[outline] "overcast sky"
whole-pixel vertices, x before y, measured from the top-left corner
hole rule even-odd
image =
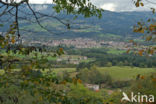
[[[94,4],[97,6],[107,10],[120,12],[121,11],[138,11],[142,10],[140,11],[150,10],[149,8],[154,6],[146,2],[143,2],[147,5],[143,7],[136,8],[135,5],[134,5],[132,0],[91,0],[93,3]],[[30,0],[31,3],[37,3],[41,4],[48,3],[52,3],[52,0]],[[149,0],[155,2],[156,2],[156,0]]]

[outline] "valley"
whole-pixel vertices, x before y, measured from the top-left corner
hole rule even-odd
[[[136,104],[126,101],[121,102],[122,97],[126,93],[128,98],[132,92],[133,92],[139,95],[144,94],[151,94],[156,97],[156,47],[155,43],[156,37],[151,34],[156,34],[156,27],[154,19],[150,19],[154,17],[155,9],[151,8],[154,11],[120,11],[120,12],[104,10],[104,11],[85,0],[56,0],[54,4],[30,4],[25,0],[18,3],[16,2],[0,1],[0,13],[5,13],[0,15],[0,104],[78,104]],[[140,6],[145,7],[141,0],[138,0],[134,2],[136,7]],[[6,9],[2,6],[8,3],[12,5],[7,5]],[[113,11],[116,6],[110,5],[108,6],[112,6]],[[7,6],[12,6],[12,8]]]

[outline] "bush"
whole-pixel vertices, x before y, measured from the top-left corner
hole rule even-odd
[[[27,74],[31,77],[35,78],[42,77],[42,72],[39,70],[31,70],[29,74]]]
[[[117,82],[113,82],[111,85],[112,88],[121,88],[130,86],[130,81],[115,81]]]
[[[79,78],[85,83],[96,84],[102,84],[103,83],[108,84],[112,82],[112,79],[110,75],[108,74],[104,74],[104,75],[100,73],[98,69],[94,66],[90,69],[84,68],[86,69],[81,70],[77,76]]]
[[[156,85],[155,87],[156,83],[156,73],[152,74],[154,75],[148,76],[140,76],[140,79],[138,79],[132,83],[131,90],[134,92],[138,93],[138,92],[148,95],[152,95],[156,96]]]
[[[66,81],[70,81],[71,80],[70,75],[67,71],[65,71],[57,73],[57,77],[59,81],[59,82]]]
[[[112,67],[112,63],[110,62],[109,61],[106,65],[106,67]]]
[[[70,96],[73,101],[73,102],[77,102],[72,104],[104,104],[102,103],[103,101],[103,97],[100,92],[96,92],[96,93],[90,90],[83,85],[81,84],[73,85],[75,84],[70,84],[70,89],[71,89],[67,95],[68,96]],[[83,102],[84,99],[86,102]]]

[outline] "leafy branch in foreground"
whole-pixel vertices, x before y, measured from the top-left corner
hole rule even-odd
[[[47,64],[49,60],[47,58],[44,54],[43,50],[39,48],[31,46],[25,46],[20,43],[20,36],[21,38],[20,29],[19,14],[21,5],[26,4],[29,9],[34,17],[35,22],[42,28],[50,32],[52,32],[47,29],[41,24],[40,19],[43,16],[48,16],[55,19],[65,25],[70,30],[70,23],[64,23],[63,21],[56,17],[34,11],[30,4],[28,0],[22,0],[18,2],[15,0],[10,1],[6,0],[0,0],[0,8],[3,11],[0,13],[0,17],[4,16],[9,14],[15,18],[8,21],[12,23],[9,28],[5,35],[0,34],[0,50],[1,48],[0,57],[0,64],[1,68],[0,81],[0,103],[7,104],[64,104],[103,104],[102,100],[98,98],[93,98],[89,96],[85,98],[75,98],[71,96],[66,96],[69,91],[71,90],[69,86],[72,84],[76,85],[82,81],[74,77],[70,82],[62,81],[64,82],[59,82],[56,76],[52,74],[50,69],[52,64]],[[99,9],[95,6],[91,4],[89,0],[53,0],[54,5],[52,7],[58,13],[64,11],[68,14],[74,14],[76,18],[80,13],[85,17],[98,16],[100,19],[102,10],[103,9]],[[54,57],[60,56],[60,55],[64,54],[63,48],[59,48],[59,49],[54,51],[52,55]],[[14,56],[10,53],[13,53],[18,55],[22,55],[25,57],[20,57]],[[42,53],[39,59],[38,53]],[[33,57],[30,57],[30,54],[33,54]],[[4,25],[1,24],[0,27]],[[45,69],[47,69],[45,73]]]
[[[136,23],[138,24],[134,26],[133,31],[140,34],[143,34],[142,38],[143,36],[143,38],[146,42],[147,43],[152,42],[150,43],[155,43],[156,41],[156,27],[155,12],[155,8],[151,7],[150,9],[152,10],[153,15],[152,17],[147,19],[145,22],[142,20],[139,22]],[[130,43],[134,44],[133,45],[133,47],[130,47],[127,51],[128,54],[131,50],[135,52],[134,53],[139,55],[141,56],[146,55],[150,56],[154,55],[156,51],[156,47],[153,45],[143,46],[139,47],[141,46],[136,42],[132,40],[130,40]],[[155,5],[156,3],[152,1],[148,0],[133,0],[136,7],[141,7],[143,8],[147,2],[148,3]]]
[[[71,81],[66,81],[60,82],[56,76],[50,70],[52,66],[48,65],[48,59],[41,54],[42,55],[40,59],[38,59],[38,54],[36,53],[43,52],[43,54],[46,50],[39,49],[35,47],[31,46],[30,47],[26,46],[23,46],[19,44],[16,44],[16,41],[12,41],[12,36],[15,32],[8,31],[8,34],[10,37],[5,37],[1,35],[1,39],[0,43],[1,45],[1,49],[6,51],[7,54],[0,53],[1,70],[0,79],[0,103],[7,104],[23,104],[27,103],[32,104],[80,104],[78,103],[85,104],[95,103],[98,104],[103,104],[101,99],[99,98],[85,97],[87,98],[76,98],[71,96],[67,96],[68,92],[70,92],[70,85],[72,84],[76,85],[82,81],[74,77]],[[63,49],[64,48],[60,48],[53,54],[53,58],[61,55],[64,54]],[[24,58],[19,57],[10,55],[11,52],[12,53],[20,55],[20,54],[24,55]],[[14,28],[15,22],[14,24],[10,26],[10,30],[14,31],[15,26]],[[29,58],[30,53],[31,54],[34,53],[34,57]],[[44,69],[46,69],[46,73],[45,71]],[[6,43],[8,44],[3,44]]]
[[[11,2],[7,0],[0,0],[0,9],[2,12],[0,13],[0,17],[4,17],[2,16],[8,15],[9,18],[8,21],[4,21],[7,22],[12,22],[12,15],[14,18],[14,22],[15,20],[17,28],[16,34],[18,35],[18,39],[19,38],[21,34],[20,35],[20,30],[19,26],[20,24],[19,19],[26,20],[30,20],[28,21],[32,23],[32,21],[38,24],[41,28],[45,30],[51,34],[58,34],[48,29],[41,23],[40,19],[44,17],[48,17],[56,20],[67,27],[67,29],[69,29],[71,28],[71,24],[64,20],[63,20],[56,16],[54,12],[51,12],[54,14],[50,15],[45,13],[43,13],[39,11],[35,11],[31,4],[30,5],[29,0],[21,0],[18,2],[15,0],[11,0]],[[92,4],[89,0],[52,0],[53,4],[51,4],[52,10],[50,11],[54,10],[57,14],[58,13],[64,12],[68,14],[67,15],[71,14],[75,16],[74,18],[81,14],[82,15],[85,17],[89,17],[94,16],[101,18],[102,16],[102,9],[98,8]],[[24,4],[26,9],[27,6],[27,11],[31,11],[32,12],[28,14],[30,15],[27,15],[27,13],[23,12],[21,12],[21,8]],[[24,16],[19,16],[19,13],[22,13],[23,15]],[[28,16],[30,16],[31,18],[32,19],[28,19]]]

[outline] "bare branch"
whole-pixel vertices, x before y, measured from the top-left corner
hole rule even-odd
[[[9,12],[15,8],[13,7],[11,9],[8,10],[8,5],[5,9],[0,15],[0,17]],[[8,11],[7,10],[8,10]]]
[[[15,18],[17,29],[18,40],[20,38],[19,27],[18,14],[18,6],[16,6],[16,14]]]
[[[50,17],[55,19],[66,26],[68,25],[68,24],[62,21],[62,20],[55,16],[51,15],[44,14],[39,12],[35,12],[38,14],[44,17]]]
[[[27,2],[29,1],[27,0],[22,0],[19,2],[14,2],[16,1],[12,2],[6,2],[2,0],[0,0],[0,3],[4,5],[10,6],[14,6],[15,7]]]
[[[32,12],[36,20],[36,21],[40,27],[48,32],[54,34],[58,34],[51,31],[46,28],[40,23],[39,19],[36,14],[35,12],[31,7],[27,1],[27,5]]]

